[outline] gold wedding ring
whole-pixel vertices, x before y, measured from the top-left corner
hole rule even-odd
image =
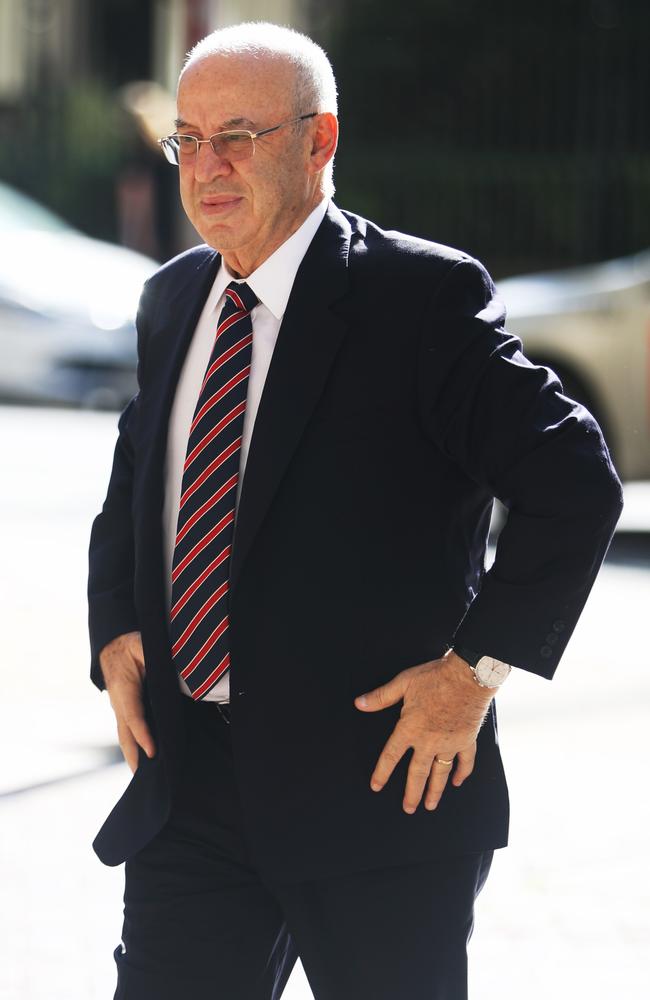
[[[447,766],[452,766],[453,764],[453,759],[448,761],[440,758],[435,758],[435,763],[440,764]]]

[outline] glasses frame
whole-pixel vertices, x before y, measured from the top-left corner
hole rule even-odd
[[[274,132],[289,125],[315,117],[320,112],[312,112],[294,118],[271,127],[254,132],[243,129],[226,130],[216,133],[205,139],[200,139],[195,136],[183,133],[173,133],[157,140],[167,160],[171,165],[180,166],[180,155],[176,161],[170,160],[166,151],[169,140],[178,139],[182,136],[194,139],[195,143],[195,151],[192,163],[198,158],[200,144],[210,144],[214,154],[223,159],[228,159],[227,155],[220,156],[215,149],[213,141],[218,138],[231,135],[246,135],[250,138],[252,145],[252,152],[250,156],[243,157],[242,159],[251,159],[255,154],[255,140],[260,137]]]

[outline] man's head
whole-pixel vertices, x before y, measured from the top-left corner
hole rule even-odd
[[[177,132],[205,139],[224,130],[241,129],[256,133],[317,111],[316,116],[288,124],[254,140],[254,155],[234,162],[216,153],[208,142],[198,146],[198,154],[182,157],[179,168],[182,203],[189,218],[206,243],[221,251],[232,271],[248,275],[295,231],[321,199],[332,194],[332,160],[337,143],[336,88],[331,67],[324,52],[306,36],[271,24],[244,24],[216,31],[199,42],[189,53],[177,87]]]

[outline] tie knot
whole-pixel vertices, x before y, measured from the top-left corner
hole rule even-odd
[[[235,304],[238,309],[242,309],[249,314],[258,302],[258,298],[247,283],[233,281],[227,287],[225,293],[228,298]]]

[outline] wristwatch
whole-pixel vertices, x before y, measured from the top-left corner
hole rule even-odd
[[[479,686],[486,688],[495,688],[501,686],[508,676],[512,669],[511,665],[488,655],[479,654],[474,651],[462,646],[454,646],[453,651],[468,664],[472,672],[474,679]]]

